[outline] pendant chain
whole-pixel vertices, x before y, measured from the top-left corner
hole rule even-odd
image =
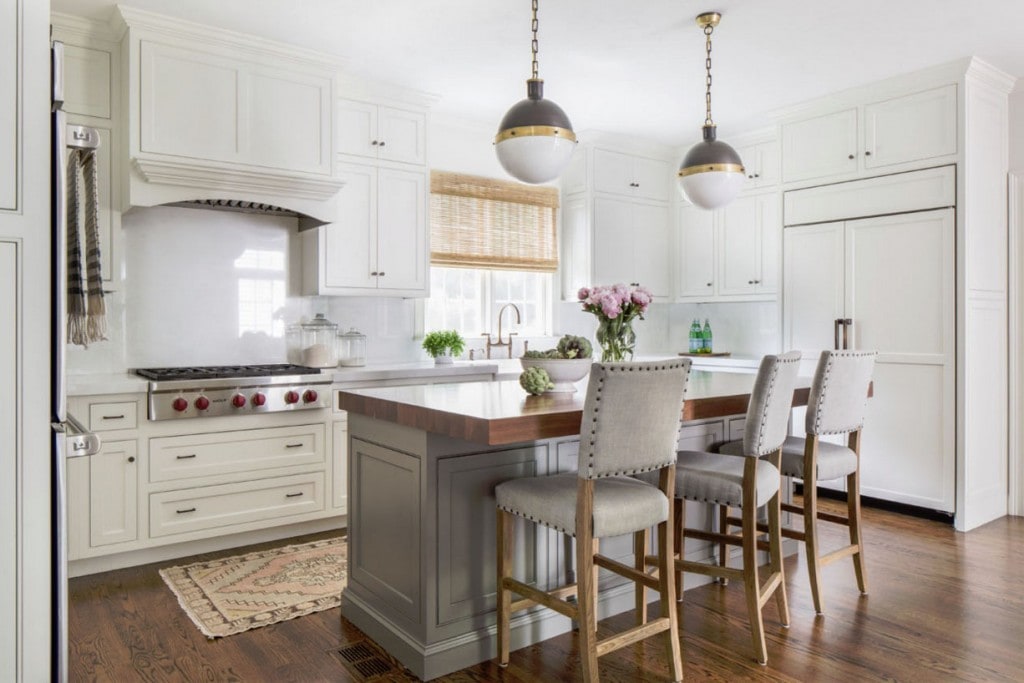
[[[711,111],[711,88],[712,84],[711,67],[712,63],[711,59],[712,45],[711,37],[714,27],[709,24],[703,28],[706,38],[706,60],[705,64],[706,72],[706,113],[705,126],[714,126]],[[536,70],[536,60],[534,63]],[[534,0],[535,5],[536,7],[536,0]]]
[[[537,15],[538,9],[538,0],[532,0],[532,22],[531,27],[533,35],[531,46],[532,54],[532,79],[538,80],[539,69],[537,57],[538,49],[538,39],[537,37],[539,24]]]

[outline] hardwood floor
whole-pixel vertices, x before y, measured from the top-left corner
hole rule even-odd
[[[788,630],[778,624],[773,600],[764,608],[770,664],[762,668],[752,660],[742,587],[710,585],[687,591],[681,609],[683,657],[687,681],[1024,681],[1024,518],[1004,518],[967,534],[958,534],[947,524],[867,508],[864,513],[869,596],[858,595],[851,562],[841,562],[824,569],[824,617],[814,615],[802,554],[785,561],[792,625]],[[158,567],[184,563],[180,560],[78,578],[71,581],[70,660],[71,681],[372,681],[416,680],[399,670],[366,679],[348,667],[338,649],[363,640],[363,633],[343,620],[335,609],[216,640],[206,640],[182,611],[157,574]],[[578,680],[579,670],[575,636],[567,634],[512,653],[510,666],[504,670],[489,662],[443,677],[442,682]],[[664,646],[651,640],[600,658],[602,681],[668,681]],[[600,622],[600,633],[632,624],[632,612]],[[839,531],[824,524],[825,549],[840,541]],[[197,558],[238,554],[238,549]]]

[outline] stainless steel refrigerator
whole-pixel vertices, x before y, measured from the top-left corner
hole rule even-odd
[[[52,496],[53,620],[53,678],[61,683],[67,682],[68,630],[68,584],[66,488],[66,462],[68,458],[89,456],[98,452],[101,442],[67,411],[66,389],[67,289],[68,269],[67,238],[67,155],[70,148],[96,149],[100,144],[97,130],[81,126],[68,126],[64,110],[63,44],[55,40],[52,45],[51,184],[52,265],[51,418],[53,426],[52,459]]]

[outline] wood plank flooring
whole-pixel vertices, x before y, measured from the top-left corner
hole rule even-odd
[[[770,663],[764,668],[752,660],[741,585],[710,585],[687,591],[681,608],[682,646],[687,681],[1024,681],[1024,518],[1004,518],[967,534],[958,534],[947,524],[874,509],[864,510],[869,596],[859,596],[850,561],[824,569],[824,617],[814,615],[802,554],[785,561],[792,627],[779,626],[773,600],[764,608]],[[400,670],[367,679],[346,667],[338,649],[366,638],[335,609],[216,640],[206,640],[181,610],[157,573],[157,568],[186,562],[181,560],[72,579],[70,588],[70,681],[212,681],[279,682],[416,680]],[[445,677],[441,681],[571,681],[580,679],[575,636],[566,634],[512,653],[510,668],[502,670],[490,661]],[[652,639],[600,659],[602,681],[666,681],[668,676],[663,645]],[[631,612],[600,622],[601,635],[632,624]],[[839,542],[841,531],[825,524],[825,539]],[[238,554],[238,549],[187,560]]]

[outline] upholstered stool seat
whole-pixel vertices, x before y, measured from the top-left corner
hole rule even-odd
[[[658,472],[654,470],[652,485],[630,477],[605,477],[594,480],[593,521],[593,537],[598,538],[616,536],[655,526],[667,520],[669,509],[668,498],[657,488]],[[497,508],[575,537],[577,492],[579,478],[576,472],[543,477],[515,479],[501,483],[495,490]]]
[[[718,454],[696,451],[679,451],[676,472],[676,497],[695,501],[739,507],[743,501],[744,461],[738,458],[722,458]],[[779,490],[780,480],[779,470],[766,460],[759,460],[756,464],[756,506],[761,507]],[[658,477],[649,473],[637,477],[649,483],[656,483]]]
[[[824,481],[844,477],[856,471],[858,464],[857,454],[849,447],[819,440],[817,460],[817,480]],[[790,436],[786,438],[783,446],[780,469],[782,474],[789,477],[802,478],[806,443],[804,438]],[[719,453],[734,455],[743,455],[743,445],[741,439],[721,445]]]

